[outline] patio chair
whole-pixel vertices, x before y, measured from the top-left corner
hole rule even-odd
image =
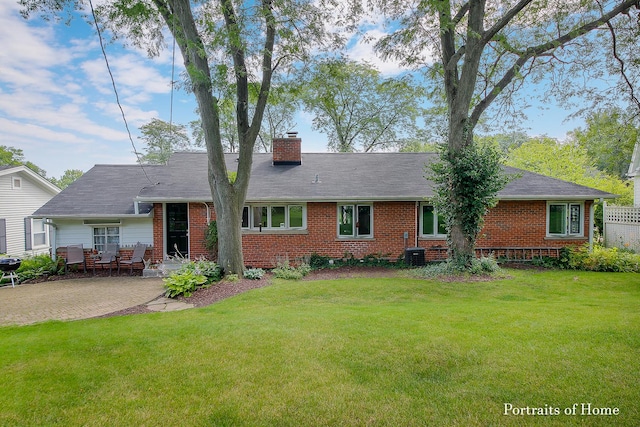
[[[93,273],[95,276],[96,265],[100,265],[100,268],[103,269],[105,265],[109,264],[109,275],[112,276],[113,263],[115,262],[119,271],[119,253],[118,255],[119,247],[117,244],[107,244],[104,251],[100,254],[94,259],[93,268]]]
[[[144,266],[144,256],[148,245],[138,242],[135,246],[131,259],[125,260],[120,260],[118,267],[118,275],[120,272],[120,266],[123,264],[130,265],[130,275],[134,274],[133,273],[133,265],[136,263],[140,263]]]
[[[84,272],[85,274],[87,271],[86,264],[86,260],[84,255],[83,244],[77,245],[67,245],[67,252],[65,260],[65,273],[68,273],[68,265],[73,265],[82,264]]]

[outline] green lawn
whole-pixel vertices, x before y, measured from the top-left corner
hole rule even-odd
[[[510,271],[511,279],[471,283],[444,283],[406,278],[364,279],[306,282],[278,282],[202,309],[71,322],[54,322],[32,326],[0,328],[0,425],[175,426],[376,426],[603,425],[640,426],[640,274]],[[552,412],[557,408],[561,415],[504,415],[505,404]],[[593,408],[619,408],[619,415],[580,415],[582,402]],[[576,403],[576,416],[563,414]]]

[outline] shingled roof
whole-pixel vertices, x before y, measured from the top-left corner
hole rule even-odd
[[[435,160],[438,155],[431,153],[302,153],[302,165],[294,166],[289,165],[273,166],[271,153],[255,153],[247,198],[247,203],[266,202],[358,201],[421,201],[433,196],[432,184],[425,179],[426,170],[425,165]],[[145,203],[166,202],[212,201],[207,175],[207,155],[202,152],[180,152],[174,153],[166,166],[145,166],[146,177],[140,165],[97,165],[34,214],[42,216],[68,216],[73,217],[134,215],[134,200]],[[606,192],[506,166],[504,172],[515,177],[497,196],[504,200],[588,200],[617,197]],[[230,171],[237,168],[237,154],[227,154],[225,160]],[[141,205],[140,214],[148,213],[149,205]]]
[[[163,175],[164,166],[146,166],[142,168],[138,165],[96,165],[52,199],[34,213],[33,217],[81,217],[86,218],[97,217],[102,218],[144,215],[148,215],[152,208],[152,204],[139,204],[138,214],[135,213],[134,201],[144,187],[157,183]]]

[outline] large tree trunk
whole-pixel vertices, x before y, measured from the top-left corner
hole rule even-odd
[[[449,113],[448,144],[448,161],[453,164],[467,146],[473,143],[473,130],[475,125],[470,118],[470,107],[476,83],[483,46],[474,34],[482,34],[482,29],[484,13],[484,1],[472,1],[469,6],[467,43],[463,65],[460,70],[453,60],[456,54],[455,41],[455,31],[452,25],[451,6],[449,1],[444,1],[440,15],[441,37],[441,44],[443,48],[443,63],[445,67],[444,80]],[[460,265],[470,266],[471,261],[475,256],[475,244],[476,236],[465,232],[463,227],[464,221],[460,214],[454,216],[449,231],[449,258]],[[458,206],[461,202],[462,195],[457,193],[455,186],[449,185],[448,203],[452,206]]]
[[[242,248],[242,234],[241,225],[242,211],[244,203],[244,197],[240,197],[231,185],[220,185],[212,184],[212,195],[214,202],[218,233],[218,263],[223,269],[225,275],[232,274],[237,274],[242,275],[244,268],[244,264]],[[209,175],[211,181],[213,178],[213,172],[210,168]]]
[[[220,120],[217,99],[213,96],[210,69],[207,56],[203,54],[206,50],[192,13],[190,0],[153,0],[173,33],[182,53],[185,67],[189,75],[201,118],[208,159],[208,179],[216,213],[218,232],[218,260],[225,273],[242,275],[244,270],[241,224],[242,212],[250,179],[254,145],[259,132],[270,88],[273,69],[271,55],[275,40],[275,24],[270,1],[264,0],[261,4],[266,28],[262,67],[262,82],[251,124],[249,119],[248,106],[249,83],[244,50],[235,39],[229,40],[230,52],[233,58],[236,83],[236,116],[239,147],[237,175],[235,182],[230,184],[225,161],[220,129]],[[229,34],[240,34],[233,4],[229,0],[225,0],[221,8]]]

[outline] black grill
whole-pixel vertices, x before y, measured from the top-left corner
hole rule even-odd
[[[0,271],[4,271],[6,272],[13,271],[17,270],[20,266],[22,261],[18,258],[0,258]]]

